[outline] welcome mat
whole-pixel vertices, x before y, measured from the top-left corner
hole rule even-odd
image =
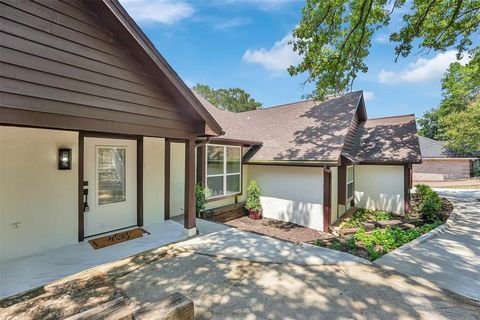
[[[141,228],[136,228],[131,230],[125,231],[97,238],[89,241],[94,249],[99,249],[116,244],[120,243],[137,238],[142,237],[144,233],[150,234],[149,232]]]

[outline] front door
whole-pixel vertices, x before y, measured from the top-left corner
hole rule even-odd
[[[137,142],[133,140],[127,140],[104,138],[92,138],[84,137],[84,180],[88,191],[87,202],[88,208],[84,214],[85,237],[137,225],[137,163],[136,154]]]

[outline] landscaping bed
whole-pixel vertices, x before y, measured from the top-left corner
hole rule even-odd
[[[350,253],[370,260],[374,260],[391,251],[411,241],[441,225],[447,220],[453,209],[452,205],[447,199],[439,197],[437,193],[427,186],[423,185],[417,185],[417,194],[412,195],[412,211],[405,215],[396,215],[392,213],[378,210],[358,209],[351,216],[340,223],[338,227],[334,229],[335,237],[319,239],[309,242],[315,245]]]
[[[264,218],[260,220],[254,220],[247,217],[243,217],[238,219],[232,220],[225,223],[226,224],[245,231],[254,232],[276,238],[296,243],[309,242],[319,239],[325,239],[331,237],[335,237],[331,234],[322,232],[302,226],[296,224],[273,219],[268,218]]]

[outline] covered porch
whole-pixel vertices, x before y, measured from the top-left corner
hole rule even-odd
[[[183,215],[173,219],[143,227],[149,233],[141,237],[96,250],[86,241],[18,258],[0,262],[0,299],[1,299],[43,286],[49,283],[67,276],[104,264],[117,260],[126,258],[144,252],[187,239],[183,226]],[[223,230],[230,227],[203,220],[198,218],[197,225],[200,234],[208,234]]]

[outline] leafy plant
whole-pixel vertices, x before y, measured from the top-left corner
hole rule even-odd
[[[390,252],[428,232],[439,226],[441,222],[435,222],[437,223],[427,224],[416,228],[404,230],[399,228],[376,229],[371,233],[366,233],[363,228],[356,233],[353,238],[366,248],[365,249],[369,252],[371,260],[375,260],[385,253]]]
[[[342,243],[337,239],[334,239],[336,240],[333,240],[329,247],[330,249],[334,250],[341,251],[342,247]]]
[[[473,172],[474,177],[480,177],[480,165],[478,168],[477,166],[474,170],[474,174]]]
[[[432,223],[440,221],[442,217],[441,218],[442,201],[437,192],[433,191],[429,186],[422,184],[417,184],[416,187],[417,192],[420,197],[419,209],[422,215],[422,219],[429,223]]]
[[[249,185],[247,189],[247,196],[245,208],[248,210],[255,211],[259,212],[258,211],[262,210],[262,207],[260,197],[260,190],[255,180],[252,180]]]
[[[201,213],[205,210],[207,188],[202,187],[200,184],[196,184],[195,188],[196,208],[196,213],[197,217],[200,217]]]
[[[351,217],[342,222],[341,227],[345,227],[349,228],[358,227],[361,225],[361,222],[370,222],[384,220],[390,220],[394,217],[393,213],[380,210],[373,210],[360,208],[355,211]]]

